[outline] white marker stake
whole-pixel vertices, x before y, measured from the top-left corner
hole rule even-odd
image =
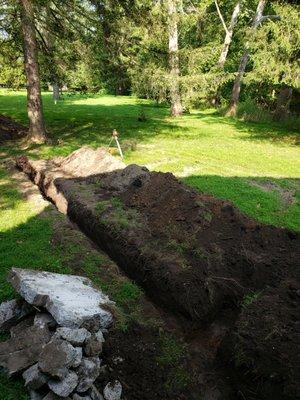
[[[118,140],[117,136],[114,136],[114,137],[116,141],[119,152],[122,159],[123,159],[123,154]]]

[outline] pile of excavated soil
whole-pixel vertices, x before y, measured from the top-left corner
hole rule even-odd
[[[296,359],[290,355],[299,353],[299,327],[294,316],[295,303],[299,304],[299,289],[292,302],[284,302],[280,293],[287,284],[298,287],[299,272],[295,265],[299,257],[299,235],[291,231],[261,224],[244,215],[229,203],[198,192],[182,184],[171,174],[150,172],[145,168],[133,165],[120,170],[78,177],[51,165],[44,169],[37,163],[22,158],[18,163],[35,181],[46,195],[64,211],[100,246],[114,259],[129,276],[141,285],[153,300],[173,313],[182,315],[198,327],[212,323],[225,315],[235,315],[225,341],[219,340],[218,347],[229,365],[232,360],[266,382],[271,382],[270,387],[276,387],[276,397],[293,399],[299,395],[295,379]],[[255,396],[270,396],[259,387]],[[276,347],[271,343],[282,343]],[[289,340],[289,347],[283,344]]]
[[[8,140],[12,140],[19,139],[26,136],[28,132],[28,130],[26,127],[10,118],[2,115],[0,115],[0,143]]]

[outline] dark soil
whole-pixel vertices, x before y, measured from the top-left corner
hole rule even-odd
[[[64,177],[63,171],[56,173],[47,170],[39,171],[37,166],[22,159],[19,164],[36,182],[47,196],[58,205],[63,199],[67,206],[67,213],[80,227],[89,236],[116,261],[126,274],[140,284],[153,301],[176,315],[180,315],[190,322],[187,331],[203,332],[226,315],[233,316],[221,334],[216,336],[215,350],[221,354],[222,365],[232,366],[233,360],[239,367],[239,371],[227,377],[234,387],[231,394],[222,393],[209,395],[211,399],[245,398],[239,388],[242,378],[237,383],[234,378],[246,368],[249,377],[247,385],[253,386],[252,377],[261,378],[265,383],[252,390],[257,399],[269,399],[274,391],[271,384],[276,376],[278,399],[291,399],[291,390],[297,395],[293,361],[286,366],[286,356],[299,353],[299,340],[294,335],[297,331],[297,322],[292,309],[300,302],[297,294],[291,302],[284,301],[292,294],[286,291],[282,292],[283,282],[288,281],[294,287],[300,275],[295,263],[299,258],[299,235],[291,231],[261,224],[244,215],[231,204],[196,191],[180,183],[172,174],[152,173],[138,166],[130,166],[122,170],[81,178]],[[197,333],[201,341],[201,333]]]
[[[10,118],[2,115],[0,115],[0,143],[9,140],[14,140],[19,139],[26,136],[28,132],[28,130],[26,127]]]

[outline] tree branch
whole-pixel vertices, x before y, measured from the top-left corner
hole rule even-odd
[[[214,0],[218,14],[224,28],[226,33],[228,34],[229,32],[223,17],[220,10],[217,0]]]
[[[267,16],[262,16],[259,22],[260,24],[264,22],[269,19],[272,20],[281,20],[281,17],[278,15],[265,15]]]

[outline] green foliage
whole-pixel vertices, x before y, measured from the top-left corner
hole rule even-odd
[[[247,294],[244,298],[241,304],[243,308],[247,308],[249,306],[254,302],[260,298],[261,294],[261,292],[257,292],[259,293],[255,293]]]

